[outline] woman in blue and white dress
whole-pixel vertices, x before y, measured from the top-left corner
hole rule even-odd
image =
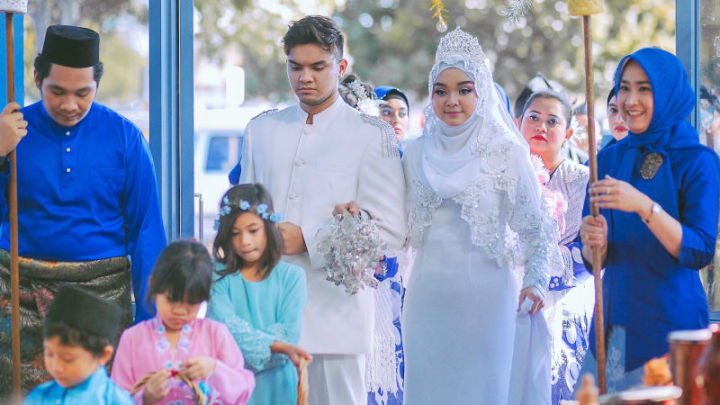
[[[367,389],[367,405],[403,405],[403,359],[400,318],[405,288],[396,253],[388,253],[379,265],[384,269],[375,273],[378,284],[373,293],[375,308],[374,330],[371,348],[366,357],[365,381]],[[340,95],[347,104],[365,114],[377,116],[379,114],[385,120],[381,112],[383,105],[379,105],[376,95],[368,84],[361,81],[357,75],[349,74],[341,80],[339,88]]]
[[[553,204],[550,208],[558,219],[560,237],[557,247],[561,260],[551,266],[549,290],[544,311],[551,334],[551,351],[552,403],[556,405],[562,400],[573,399],[572,393],[579,374],[580,368],[588,349],[590,324],[592,319],[594,300],[594,280],[585,267],[582,259],[580,242],[576,242],[582,220],[582,212],[589,176],[588,167],[562,157],[563,144],[574,134],[570,124],[573,112],[569,102],[562,94],[547,90],[542,90],[530,95],[519,118],[521,131],[530,148],[531,153],[540,158],[542,165],[539,169],[546,172],[544,178],[545,190]]]

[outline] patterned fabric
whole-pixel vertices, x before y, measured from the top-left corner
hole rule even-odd
[[[582,211],[589,175],[588,168],[566,159],[553,172],[546,186],[551,190],[562,193],[567,205],[567,210],[564,215],[565,228],[560,238],[557,248],[563,260],[561,264],[552,268],[548,293],[546,297],[544,313],[551,333],[551,360],[552,404],[557,404],[562,400],[572,400],[573,388],[580,375],[579,371],[588,350],[590,328],[594,306],[594,280],[585,267],[582,258],[580,244],[575,242],[582,222]],[[568,274],[570,282],[564,282]]]
[[[403,356],[401,319],[402,307],[405,291],[401,276],[398,272],[398,262],[396,257],[386,257],[386,272],[385,276],[375,275],[380,282],[375,292],[375,305],[376,317],[374,342],[373,349],[367,360],[366,383],[368,387],[368,405],[401,405],[403,400],[404,360]],[[383,371],[378,373],[378,369]]]
[[[610,394],[622,391],[642,383],[642,378],[644,374],[644,367],[641,366],[629,371],[625,371],[626,357],[626,329],[618,325],[609,325],[609,329],[608,339],[606,343],[607,348],[606,371],[606,379],[607,393]],[[597,382],[597,362],[592,352],[588,352],[587,356],[583,364],[580,374],[591,373]],[[579,379],[574,389],[579,390],[581,386],[581,382]]]
[[[23,390],[28,390],[51,378],[44,369],[43,350],[42,321],[46,311],[61,283],[71,283],[87,289],[119,305],[126,310],[117,335],[133,321],[130,303],[130,265],[126,257],[120,257],[84,262],[48,262],[20,257],[20,278],[21,370]],[[0,398],[11,393],[12,381],[12,339],[10,281],[10,257],[8,251],[0,250]]]

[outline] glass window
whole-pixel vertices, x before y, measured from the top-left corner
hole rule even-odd
[[[211,172],[215,172],[219,171],[227,174],[239,161],[242,144],[242,138],[240,133],[232,135],[220,134],[208,134],[209,141],[207,151],[205,167],[206,171]]]
[[[700,23],[700,49],[699,64],[700,68],[699,121],[698,130],[701,142],[720,153],[720,3],[716,0],[701,0],[699,17]],[[701,273],[708,296],[711,311],[715,312],[720,311],[720,249],[716,249],[716,255],[712,265]]]
[[[195,131],[194,148],[195,159],[194,172],[194,191],[197,198],[202,198],[203,203],[202,214],[203,218],[199,219],[200,213],[200,205],[195,203],[195,210],[197,229],[196,233],[198,238],[202,235],[203,242],[210,244],[215,235],[213,227],[214,219],[217,214],[220,199],[230,186],[229,174],[240,161],[243,140],[241,128],[236,130],[199,130]]]

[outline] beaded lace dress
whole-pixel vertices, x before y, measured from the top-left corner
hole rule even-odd
[[[479,40],[457,28],[441,39],[428,83],[430,94],[438,75],[447,68],[459,68],[473,80],[478,100],[475,111],[463,124],[452,127],[442,122],[429,106],[425,109],[426,123],[422,137],[407,146],[403,159],[409,199],[408,236],[410,245],[417,251],[414,266],[408,285],[403,317],[403,344],[405,352],[405,399],[408,404],[470,403],[497,404],[550,404],[549,333],[542,314],[530,315],[516,312],[521,287],[536,286],[541,292],[547,290],[549,259],[557,249],[557,226],[544,208],[539,184],[530,162],[528,147],[512,122],[496,91]]]

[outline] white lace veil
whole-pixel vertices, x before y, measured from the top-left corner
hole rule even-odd
[[[522,137],[500,97],[496,89],[487,63],[487,59],[479,43],[478,39],[457,28],[441,38],[436,52],[435,63],[429,74],[428,91],[432,98],[434,83],[441,72],[449,68],[456,68],[466,73],[473,80],[478,100],[474,113],[462,124],[457,126],[450,126],[441,121],[433,111],[432,102],[425,108],[425,126],[422,132],[427,141],[423,151],[422,165],[427,179],[432,188],[440,197],[449,198],[462,192],[476,177],[483,164],[478,157],[478,149],[481,138],[490,137],[508,140],[527,149],[527,144]]]

